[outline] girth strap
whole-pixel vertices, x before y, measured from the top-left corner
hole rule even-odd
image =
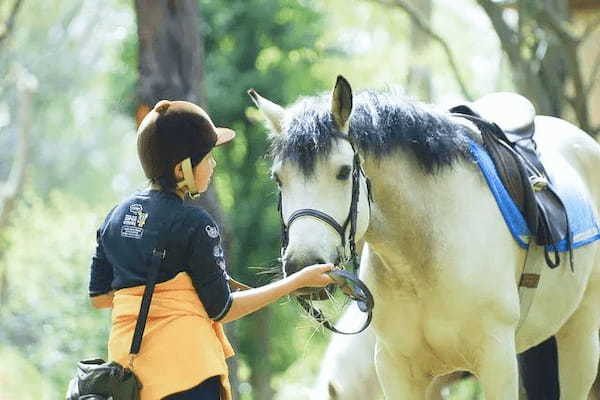
[[[540,257],[542,253],[546,253],[543,247],[530,243],[527,252],[518,288],[520,307],[520,317],[516,329],[517,333],[519,331],[527,317],[530,309],[533,303],[538,285],[541,278],[542,268],[543,263],[540,262]]]

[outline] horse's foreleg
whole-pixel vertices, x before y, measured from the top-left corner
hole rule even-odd
[[[490,335],[489,339],[482,346],[476,373],[480,381],[486,400],[514,400],[518,399],[518,370],[514,336],[514,332],[509,329]]]
[[[556,335],[559,366],[560,392],[560,398],[570,400],[586,400],[596,377],[600,352],[598,333],[598,321],[599,317],[598,306],[598,296],[585,296],[581,305]]]
[[[425,400],[427,395],[427,389],[431,382],[431,378],[421,371],[415,365],[410,363],[409,360],[402,357],[396,357],[383,347],[378,344],[376,346],[375,358],[377,374],[386,400],[404,399]]]

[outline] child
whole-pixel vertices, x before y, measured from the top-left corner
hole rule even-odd
[[[161,265],[139,355],[135,359],[133,369],[143,385],[141,400],[172,399],[231,399],[226,359],[234,354],[220,324],[241,318],[302,287],[323,287],[333,282],[327,273],[334,267],[330,264],[312,265],[280,281],[255,289],[231,293],[218,229],[208,212],[183,203],[185,195],[196,196],[207,189],[216,164],[211,153],[213,148],[231,141],[236,135],[231,129],[215,127],[207,113],[199,107],[189,102],[163,100],[144,118],[138,130],[138,155],[145,174],[151,181],[150,189],[132,195],[113,208],[97,232],[97,248],[92,260],[89,292],[93,306],[97,308],[112,307],[112,327],[109,342],[109,359],[128,366],[130,345],[146,280],[146,272],[151,254],[161,233],[167,237],[166,256]]]

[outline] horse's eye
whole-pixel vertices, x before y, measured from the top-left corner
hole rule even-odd
[[[341,167],[337,175],[337,179],[340,180],[346,180],[349,178],[351,171],[351,167],[349,166],[345,166]]]

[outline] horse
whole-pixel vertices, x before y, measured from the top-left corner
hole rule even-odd
[[[564,262],[555,269],[544,267],[532,306],[520,327],[519,279],[527,254],[512,236],[474,158],[471,144],[482,145],[481,133],[473,124],[438,108],[407,99],[392,91],[362,91],[354,95],[349,82],[340,75],[331,94],[301,98],[286,109],[252,91],[248,93],[265,116],[271,131],[272,175],[280,190],[283,224],[296,209],[316,209],[342,225],[351,204],[355,153],[361,158],[356,220],[356,240],[364,240],[359,276],[372,291],[375,301],[372,326],[376,337],[374,357],[377,374],[386,399],[426,399],[436,377],[459,371],[468,371],[477,377],[487,400],[517,400],[519,383],[517,355],[554,336],[556,343],[560,399],[586,399],[595,378],[599,359],[600,295],[600,264],[597,241],[572,249],[574,265]],[[556,177],[565,174],[582,183],[582,197],[586,199],[596,222],[600,197],[600,146],[587,134],[564,120],[546,116],[535,116],[537,146],[546,167],[551,167]],[[311,264],[343,261],[348,241],[342,247],[338,231],[321,219],[304,216],[287,227],[289,238],[281,259],[285,276]]]

